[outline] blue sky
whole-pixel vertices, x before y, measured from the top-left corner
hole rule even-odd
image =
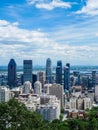
[[[0,3],[0,60],[0,65],[7,65],[10,59],[10,58],[14,58],[16,61],[17,65],[22,65],[23,61],[23,59],[32,59],[34,65],[44,65],[47,58],[50,57],[52,60],[53,64],[56,64],[57,60],[62,60],[64,65],[68,62],[69,62],[73,65],[98,65],[98,1],[96,0],[1,0]]]

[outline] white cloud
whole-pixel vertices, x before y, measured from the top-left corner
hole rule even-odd
[[[98,33],[94,34],[98,37]]]
[[[44,40],[47,41],[47,38],[43,38],[45,37],[45,34],[39,31],[33,30],[34,31],[29,31],[24,29],[20,29],[18,26],[18,23],[17,22],[13,23],[9,23],[9,22],[2,20],[4,21],[0,20],[0,40],[9,41],[10,41],[25,42],[23,43],[28,42],[38,42],[42,43]]]
[[[96,15],[98,15],[98,0],[87,0],[86,6],[82,6],[84,7],[79,11],[76,12],[76,13],[80,14],[84,13],[82,14],[93,15],[91,16]]]
[[[28,0],[28,2],[30,5],[34,5],[38,8],[42,8],[48,10],[53,10],[53,9],[58,7],[61,8],[70,8],[71,6],[71,4],[67,2],[63,2],[62,0],[53,0],[50,2],[51,1],[41,0]]]
[[[0,27],[3,26],[9,25],[9,22],[5,20],[0,20]]]
[[[19,24],[7,22],[9,21],[0,20],[0,60],[1,60],[0,64],[3,63],[5,64],[4,61],[9,61],[10,58],[15,58],[15,59],[17,62],[17,64],[22,64],[22,60],[25,59],[32,59],[34,60],[34,64],[45,64],[45,62],[42,62],[48,57],[52,58],[53,62],[53,63],[57,61],[59,59],[63,60],[64,63],[69,62],[70,62],[73,64],[78,64],[83,63],[81,64],[90,63],[90,64],[92,63],[96,61],[94,60],[98,61],[98,57],[95,57],[95,55],[98,55],[98,45],[79,45],[74,45],[66,44],[66,39],[64,44],[59,43],[56,39],[55,37],[51,37],[52,34],[53,36],[53,32],[51,35],[44,32],[39,31],[35,30],[31,30],[22,29],[18,27],[18,25]],[[61,33],[58,34],[61,35],[63,34]],[[64,37],[65,35],[65,33],[63,33]],[[70,33],[70,32],[66,32],[69,33],[68,36]],[[75,36],[75,38],[74,41],[76,38]]]

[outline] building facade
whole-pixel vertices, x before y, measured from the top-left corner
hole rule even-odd
[[[95,88],[96,84],[96,71],[92,71],[92,87]]]
[[[36,81],[34,84],[34,93],[39,94],[43,93],[42,92],[42,85],[40,81]]]
[[[30,81],[25,81],[23,87],[23,93],[27,94],[31,92],[32,86]]]
[[[33,79],[32,76],[33,78],[32,73],[33,68],[32,65],[32,60],[24,60],[23,63],[23,83],[26,81],[31,81],[29,82],[33,83]]]
[[[59,99],[57,100],[60,100],[61,104],[61,107],[64,107],[64,93],[63,86],[59,84],[54,84],[56,83],[52,84],[53,85],[49,87],[49,94],[52,95],[57,95],[55,96]]]
[[[52,83],[52,63],[50,58],[49,57],[46,61],[46,80],[48,83]]]
[[[64,90],[67,90],[65,89],[70,90],[70,64],[68,62],[64,68]]]
[[[16,87],[17,86],[17,82],[16,69],[16,63],[14,59],[11,59],[8,65],[8,84],[10,88]]]
[[[6,102],[10,100],[11,98],[11,93],[9,89],[5,87],[1,87],[0,85],[0,102]]]
[[[56,74],[56,82],[57,84],[61,84],[62,86],[62,61],[57,61]]]
[[[41,71],[37,73],[37,80],[41,82],[42,86],[43,87],[45,83],[46,78],[45,74],[46,73]]]

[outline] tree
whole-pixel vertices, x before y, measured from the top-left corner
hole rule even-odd
[[[41,116],[34,112],[29,111],[25,106],[25,105],[19,102],[15,99],[11,99],[10,101],[6,103],[7,102],[3,103],[0,103],[0,126],[1,130],[7,130],[5,129],[14,130],[22,130],[22,129],[24,130],[29,129],[27,130],[32,129],[38,128],[42,125],[42,121]]]

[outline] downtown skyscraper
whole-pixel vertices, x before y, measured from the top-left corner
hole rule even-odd
[[[31,81],[29,82],[33,83],[33,79],[32,76],[33,78],[32,73],[33,68],[32,65],[32,60],[24,60],[23,63],[23,83],[26,81]]]
[[[52,83],[52,63],[50,58],[49,57],[46,61],[46,80],[48,83]]]
[[[57,61],[56,74],[56,82],[57,84],[61,84],[62,86],[62,61],[60,60],[58,61]]]
[[[12,88],[16,86],[17,84],[16,71],[16,63],[14,59],[12,59],[9,61],[8,68],[8,84],[10,88]]]
[[[96,71],[92,71],[92,87],[95,88],[96,84]]]
[[[64,68],[64,90],[68,90],[69,92],[70,88],[70,64],[68,62]]]

